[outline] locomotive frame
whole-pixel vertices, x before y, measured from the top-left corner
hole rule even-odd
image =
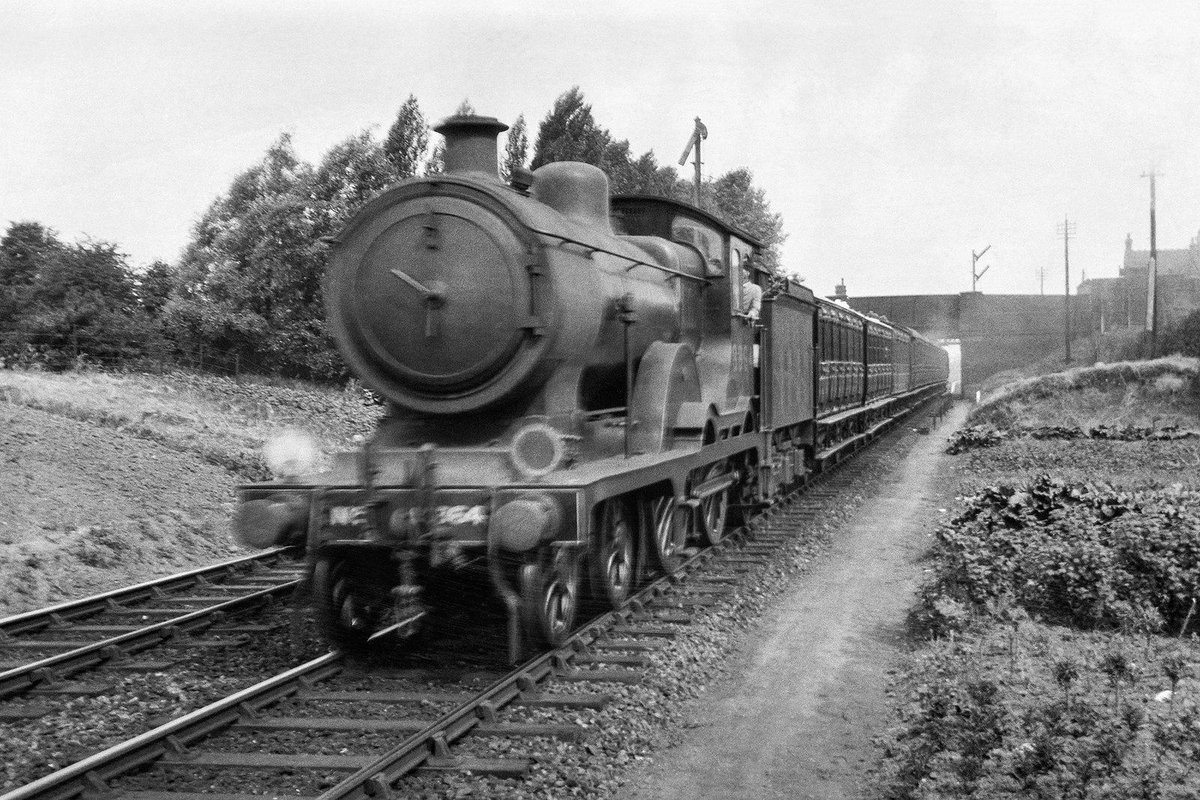
[[[331,326],[352,370],[389,402],[389,415],[361,449],[335,455],[330,471],[241,486],[234,532],[248,545],[305,542],[312,599],[327,638],[343,649],[361,649],[384,637],[409,636],[429,609],[427,589],[453,570],[482,572],[507,610],[510,657],[515,661],[525,641],[554,645],[569,635],[585,596],[594,607],[619,607],[649,570],[671,572],[693,546],[719,542],[730,524],[858,448],[900,415],[946,390],[947,353],[916,334],[819,297],[798,282],[774,277],[758,267],[762,243],[692,205],[654,196],[609,197],[604,173],[573,161],[547,165],[506,185],[496,176],[496,135],[506,127],[492,118],[452,117],[437,128],[446,136],[446,175],[406,181],[373,200],[336,239],[326,292]],[[760,317],[746,313],[743,279],[763,289]]]

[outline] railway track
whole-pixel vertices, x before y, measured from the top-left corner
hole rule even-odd
[[[5,800],[102,796],[135,800],[240,800],[269,791],[292,797],[353,798],[438,794],[438,781],[461,772],[498,781],[518,781],[555,749],[586,747],[613,696],[662,667],[657,656],[715,606],[746,590],[800,531],[854,487],[859,473],[882,455],[878,447],[813,480],[716,546],[691,556],[676,572],[641,589],[622,610],[602,615],[579,630],[564,647],[537,656],[505,674],[490,670],[486,662],[471,675],[452,667],[448,651],[408,660],[408,668],[364,668],[336,653],[323,655],[87,758],[0,797]]]
[[[299,585],[301,568],[288,548],[275,549],[38,610],[0,619],[0,702],[24,696],[95,694],[103,690],[103,682],[79,680],[82,674],[98,668],[128,671],[169,669],[170,662],[140,658],[150,650],[168,643],[186,648],[231,644],[220,637],[246,637],[258,632],[254,625],[240,624],[230,619],[257,610],[292,592]],[[38,715],[45,707],[36,705],[18,709],[0,707],[0,720]]]

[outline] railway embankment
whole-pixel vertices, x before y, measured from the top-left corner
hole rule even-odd
[[[929,577],[910,618],[917,644],[891,686],[896,707],[875,792],[885,798],[1179,798],[1200,796],[1200,608],[1200,361],[1176,358],[1072,370],[1007,385],[973,409],[966,426],[949,442],[961,484],[959,501],[937,533],[927,563]]]
[[[371,428],[381,409],[363,404],[361,393],[176,373],[158,375],[0,370],[0,519],[0,568],[5,591],[0,594],[0,616],[226,559],[240,551],[228,535],[234,488],[239,482],[264,477],[260,452],[263,440],[283,427],[305,426],[331,450]]]

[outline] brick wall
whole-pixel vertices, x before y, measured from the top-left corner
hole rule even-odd
[[[1064,305],[1062,295],[993,295],[978,293],[963,293],[956,295],[918,295],[850,298],[850,305],[858,310],[883,315],[894,323],[913,328],[932,340],[955,338],[961,340],[963,392],[969,396],[990,375],[1052,357],[1065,358]],[[1089,335],[1096,298],[1073,295],[1071,301],[1073,338]],[[1072,351],[1075,361],[1091,355]]]

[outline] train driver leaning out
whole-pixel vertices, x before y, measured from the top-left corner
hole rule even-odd
[[[751,322],[757,322],[760,318],[763,289],[752,281],[752,270],[748,268],[743,271],[741,290],[741,313]]]

